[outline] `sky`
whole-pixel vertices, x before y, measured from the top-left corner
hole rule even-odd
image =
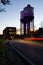
[[[2,33],[5,27],[17,27],[15,28],[20,29],[20,13],[23,9],[25,7],[29,4],[33,7],[34,7],[34,25],[35,29],[37,29],[42,26],[43,28],[43,0],[11,0],[10,4],[11,3],[12,4],[8,5],[5,6],[0,3],[0,7],[2,8],[6,8],[5,9],[6,12],[0,12],[0,33]]]

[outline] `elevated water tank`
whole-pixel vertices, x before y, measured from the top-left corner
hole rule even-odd
[[[24,8],[22,12],[21,10],[21,18],[20,18],[22,23],[27,23],[33,20],[34,18],[34,8],[29,5],[26,5],[28,6]]]

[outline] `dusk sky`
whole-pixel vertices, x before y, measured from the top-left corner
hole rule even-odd
[[[43,26],[43,0],[11,0],[12,5],[0,6],[0,7],[4,8],[5,7],[6,12],[0,12],[0,34],[2,32],[4,28],[8,26],[13,27],[17,27],[18,30],[20,27],[20,11],[22,11],[24,7],[26,7],[29,3],[33,8],[34,6],[34,23],[35,29],[37,29],[42,26]],[[2,5],[1,3],[0,5]],[[42,22],[42,23],[41,24],[41,22]]]

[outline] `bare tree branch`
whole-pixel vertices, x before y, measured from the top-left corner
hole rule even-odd
[[[3,5],[10,4],[10,1],[8,0],[1,0],[1,2]]]
[[[0,12],[6,12],[5,9],[6,8],[0,8]]]
[[[0,0],[0,12],[6,12],[5,9],[6,8],[2,8],[3,6],[1,5],[6,5],[4,6],[9,5],[10,5],[10,0]]]

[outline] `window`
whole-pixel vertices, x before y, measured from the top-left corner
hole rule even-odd
[[[9,29],[10,32],[12,29]]]
[[[9,32],[9,34],[13,34],[14,36],[15,32]]]

